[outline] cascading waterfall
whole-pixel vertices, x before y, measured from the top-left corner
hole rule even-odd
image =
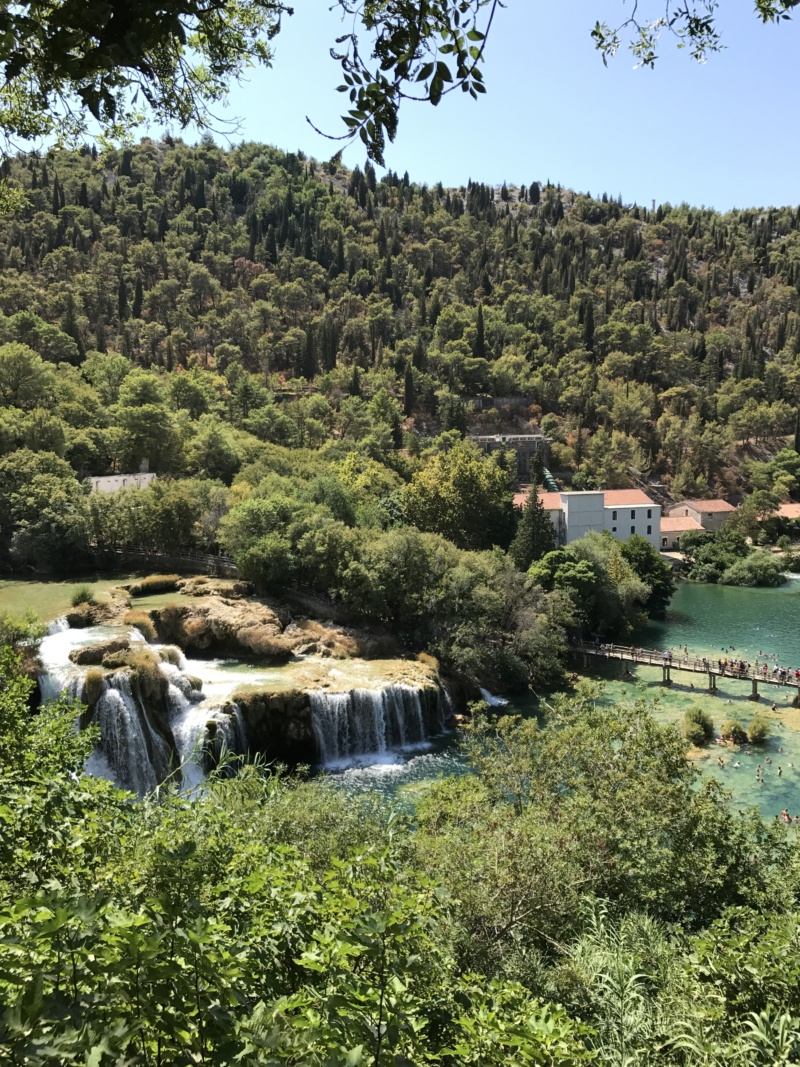
[[[100,727],[101,739],[98,746],[117,783],[141,796],[155,789],[159,783],[158,770],[169,768],[170,754],[168,744],[151,728],[147,716],[134,699],[128,674],[121,671],[108,680],[95,706],[95,720]]]
[[[187,679],[175,668],[166,664],[161,667],[171,680],[168,692],[170,711],[170,722],[185,789],[193,790],[200,786],[205,777],[207,766],[206,746],[210,745],[212,757],[217,760],[221,754],[222,740],[227,751],[235,755],[244,756],[248,748],[246,729],[241,710],[233,701],[223,708],[210,707],[203,702],[203,694],[193,690]],[[209,729],[210,722],[216,724],[213,734]]]
[[[310,696],[313,728],[321,764],[330,764],[357,755],[386,752],[390,749],[418,744],[443,729],[438,694],[399,684],[376,690],[356,689],[342,693],[313,692]]]

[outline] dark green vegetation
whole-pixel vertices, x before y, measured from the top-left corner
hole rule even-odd
[[[784,580],[783,572],[792,568],[785,561],[777,559],[768,552],[755,550],[748,541],[742,529],[737,517],[716,534],[694,531],[684,535],[680,540],[680,547],[688,564],[687,575],[691,580],[742,586],[776,586],[782,584]]]
[[[0,684],[0,1055],[4,1063],[56,1067],[66,1064],[332,1064],[559,1064],[747,1065],[792,1062],[798,1057],[800,975],[796,966],[798,874],[794,847],[783,827],[733,813],[715,782],[698,789],[677,730],[658,726],[642,705],[601,710],[588,690],[556,705],[546,723],[477,719],[465,742],[475,775],[442,782],[422,801],[413,824],[366,798],[244,767],[233,777],[212,777],[203,796],[191,801],[168,790],[137,804],[106,781],[80,775],[93,732],[74,733],[75,709],[63,702],[29,715],[28,684],[5,653]]]

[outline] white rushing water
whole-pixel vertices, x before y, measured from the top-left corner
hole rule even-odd
[[[204,755],[210,722],[216,723],[217,740],[212,751],[218,759],[223,747],[230,753],[246,755],[248,738],[240,708],[226,699],[242,681],[239,675],[219,672],[217,664],[210,665],[215,693],[207,697],[186,672],[191,666],[194,678],[202,674],[203,661],[187,661],[181,652],[177,657],[178,665],[163,661],[158,666],[167,679],[167,723],[158,724],[154,709],[145,706],[132,690],[130,673],[122,669],[104,679],[101,693],[95,704],[93,721],[100,727],[101,739],[86,766],[90,774],[106,777],[141,796],[151,792],[179,766],[184,789],[196,789],[205,777]],[[71,651],[114,637],[126,636],[132,644],[146,641],[138,630],[103,627],[70,630],[65,620],[56,620],[41,643],[40,656],[43,668],[39,681],[42,701],[55,700],[62,694],[80,700],[87,668],[76,665],[68,658]],[[160,646],[150,646],[157,655]]]
[[[426,743],[431,734],[440,732],[442,727],[438,710],[436,723],[427,723],[419,690],[407,685],[396,684],[379,689],[356,689],[340,693],[316,692],[310,695],[313,728],[321,764],[325,766],[336,766],[355,757],[363,763],[363,759]]]
[[[94,720],[100,727],[101,739],[88,764],[89,773],[109,777],[140,796],[151,792],[179,769],[184,790],[193,791],[200,788],[209,768],[227,754],[244,757],[248,752],[248,737],[241,708],[231,698],[241,685],[259,685],[276,680],[276,670],[241,669],[243,665],[229,660],[199,660],[172,651],[158,666],[166,681],[166,699],[158,699],[155,707],[146,707],[131,673],[123,668],[107,675],[94,706]],[[409,684],[382,685],[376,680],[374,689],[357,685],[342,692],[309,691],[311,722],[319,763],[330,768],[386,764],[394,759],[393,753],[427,750],[430,737],[442,733],[446,695],[440,693],[438,698]],[[132,643],[145,641],[136,629],[101,627],[72,630],[59,619],[42,642],[40,687],[43,700],[56,699],[62,693],[81,699],[87,668],[70,662],[71,651],[122,635]],[[330,669],[331,683],[346,685],[349,679],[333,677],[340,672]],[[162,646],[151,645],[152,652],[158,654]]]

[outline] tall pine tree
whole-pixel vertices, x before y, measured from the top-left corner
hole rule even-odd
[[[413,414],[415,402],[415,391],[414,380],[411,363],[407,363],[406,366],[404,382],[404,416],[409,417]]]
[[[509,553],[516,567],[524,573],[532,564],[557,547],[556,531],[538,496],[538,484],[532,482],[518,525],[516,534],[509,548]]]

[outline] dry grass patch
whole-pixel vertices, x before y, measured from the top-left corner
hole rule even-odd
[[[137,582],[133,583],[129,586],[129,591],[132,596],[136,597],[176,591],[178,584],[181,580],[181,576],[176,574],[166,575],[155,574],[146,577]]]
[[[123,624],[133,626],[140,631],[147,642],[153,642],[157,640],[157,635],[155,627],[149,614],[144,611],[130,610],[123,617]]]
[[[103,670],[99,668],[90,668],[84,677],[83,686],[81,693],[81,698],[82,702],[91,707],[97,702],[102,694],[105,687],[105,674]]]

